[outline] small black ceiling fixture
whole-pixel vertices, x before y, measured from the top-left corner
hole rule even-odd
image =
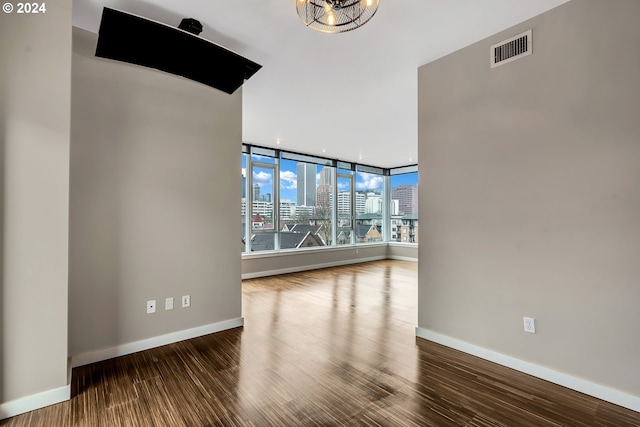
[[[203,26],[192,17],[182,21],[180,28],[173,27],[135,15],[104,7],[96,51],[96,56],[153,68],[187,78],[207,85],[231,94],[260,69],[260,65],[234,52],[198,36],[195,32]],[[186,28],[182,28],[184,23]]]
[[[198,35],[202,32],[203,28],[202,24],[198,20],[191,18],[183,18],[178,28],[179,28],[193,34]]]

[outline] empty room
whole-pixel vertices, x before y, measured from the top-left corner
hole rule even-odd
[[[0,15],[0,426],[640,426],[639,324],[640,272],[640,92],[640,2],[587,0],[247,0],[243,2],[155,0],[64,0],[24,3],[8,0]]]

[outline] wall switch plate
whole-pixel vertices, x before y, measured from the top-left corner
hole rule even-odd
[[[155,313],[156,311],[156,300],[148,300],[147,303],[147,314]]]
[[[186,295],[182,296],[182,307],[185,308],[190,307],[190,295]]]
[[[524,331],[530,333],[535,333],[535,319],[533,318],[528,317],[524,317]]]
[[[174,301],[173,297],[170,297],[165,299],[165,310],[172,310],[174,307]]]

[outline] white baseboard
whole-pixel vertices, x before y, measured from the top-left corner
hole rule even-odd
[[[193,338],[238,327],[244,326],[244,318],[236,318],[176,332],[112,347],[76,355],[72,357],[72,367],[76,367],[134,353]]]
[[[633,395],[557,371],[497,352],[423,328],[416,327],[416,336],[481,358],[519,371],[606,401],[635,411],[640,412],[640,397]]]
[[[409,257],[399,256],[391,255],[393,256],[387,256],[387,259],[403,261],[414,262],[418,262],[418,258],[413,257]]]
[[[0,404],[0,420],[12,417],[31,411],[65,401],[70,400],[70,385],[38,393]]]
[[[292,273],[325,268],[354,264],[367,262],[387,259],[387,256],[382,255],[378,256],[364,258],[350,259],[326,263],[318,264],[296,266],[287,268],[273,270],[269,270],[251,273],[246,273],[242,274],[242,279],[250,279],[269,276]]]

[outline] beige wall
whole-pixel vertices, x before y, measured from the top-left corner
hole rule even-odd
[[[237,237],[238,224],[231,212],[240,207],[241,89],[230,95],[188,80],[152,70],[94,57],[97,35],[74,28],[73,35],[71,166],[70,203],[70,356],[241,317],[240,243]],[[158,309],[155,314],[146,314],[146,300],[157,299]],[[191,294],[191,309],[180,308],[180,296]],[[165,297],[174,297],[174,311],[164,311]]]
[[[573,1],[522,24],[420,68],[419,73],[419,139],[421,232],[419,283],[419,327],[635,395],[640,397],[640,376],[638,372],[640,301],[640,85],[640,49],[633,47],[640,38],[640,4],[637,0]],[[489,68],[489,45],[532,28],[534,55],[494,69]],[[522,316],[536,318],[537,334],[524,334]]]
[[[71,0],[60,0],[47,5],[47,13],[36,16],[0,13],[0,154],[0,204],[2,208],[0,220],[0,330],[0,419],[6,415],[4,403],[35,394],[63,388],[67,386],[67,327],[69,135],[70,110],[71,40]]]

